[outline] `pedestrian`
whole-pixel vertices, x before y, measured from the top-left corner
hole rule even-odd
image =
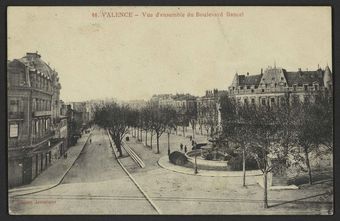
[[[90,138],[90,143],[92,143],[92,140]]]
[[[183,151],[183,144],[181,142],[180,146],[180,150]]]
[[[187,151],[187,146],[185,144],[184,148],[185,154]]]

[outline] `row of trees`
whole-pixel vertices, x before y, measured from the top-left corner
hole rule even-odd
[[[289,93],[285,97],[281,97],[280,103],[276,105],[260,105],[240,104],[232,98],[226,96],[221,99],[221,108],[223,132],[220,138],[225,139],[231,142],[233,147],[239,151],[242,155],[243,160],[243,185],[246,186],[246,159],[249,158],[255,159],[264,176],[264,207],[268,208],[267,193],[267,177],[269,172],[285,170],[294,164],[304,163],[308,171],[310,185],[313,182],[310,161],[310,154],[312,151],[320,155],[333,151],[333,105],[331,100],[327,96],[319,95],[312,96],[315,98],[314,102],[300,102],[296,99],[292,99]]]
[[[145,140],[147,146],[147,137],[150,133],[151,141],[151,148],[152,146],[152,139],[155,135],[157,144],[157,153],[159,153],[159,139],[165,132],[168,133],[168,142],[171,131],[176,129],[177,122],[177,113],[173,108],[167,107],[159,107],[152,105],[147,105],[146,107],[139,110],[133,109],[126,105],[120,105],[116,103],[112,103],[96,107],[94,118],[96,124],[108,130],[115,144],[120,156],[122,156],[122,145],[123,139],[130,129],[135,137],[136,135],[142,142],[142,131],[145,131]]]

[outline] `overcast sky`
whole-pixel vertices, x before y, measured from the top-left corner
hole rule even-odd
[[[243,74],[247,72],[251,74],[258,74],[262,68],[275,65],[293,71],[299,68],[312,70],[317,69],[318,64],[323,68],[327,65],[332,66],[331,35],[331,9],[327,7],[226,7],[220,8],[204,7],[162,7],[132,7],[126,8],[108,7],[10,7],[8,11],[8,59],[21,58],[28,52],[38,51],[42,58],[58,71],[62,87],[61,98],[65,101],[74,101],[110,97],[126,100],[135,99],[148,99],[155,93],[189,93],[200,96],[208,89],[217,88],[227,90],[236,72]],[[142,12],[180,12],[185,13],[224,12],[243,13],[242,17],[175,17],[169,18],[143,17]],[[91,17],[94,11],[101,16],[101,12],[133,12],[133,18],[116,18]]]

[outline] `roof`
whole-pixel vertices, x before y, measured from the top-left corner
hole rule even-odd
[[[320,69],[316,70],[318,71],[307,71],[289,72],[285,72],[285,77],[289,87],[293,86],[294,84],[298,85],[309,84],[318,83],[319,85],[323,85],[323,71]]]
[[[259,84],[262,76],[263,75],[259,74],[257,75],[251,75],[247,76],[243,75],[239,75],[239,84],[240,86],[257,85]]]
[[[42,73],[46,75],[50,78],[53,78],[55,74],[55,73],[47,63],[42,60],[40,55],[36,53],[27,53],[26,56],[23,57],[19,59],[18,60],[24,64],[29,66],[31,69],[35,69]]]

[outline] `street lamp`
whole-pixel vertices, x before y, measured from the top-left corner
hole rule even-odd
[[[168,155],[170,155],[170,132],[171,132],[169,128],[167,132],[168,138]]]
[[[197,162],[197,153],[195,153],[195,169],[194,173],[197,174],[198,173]]]

